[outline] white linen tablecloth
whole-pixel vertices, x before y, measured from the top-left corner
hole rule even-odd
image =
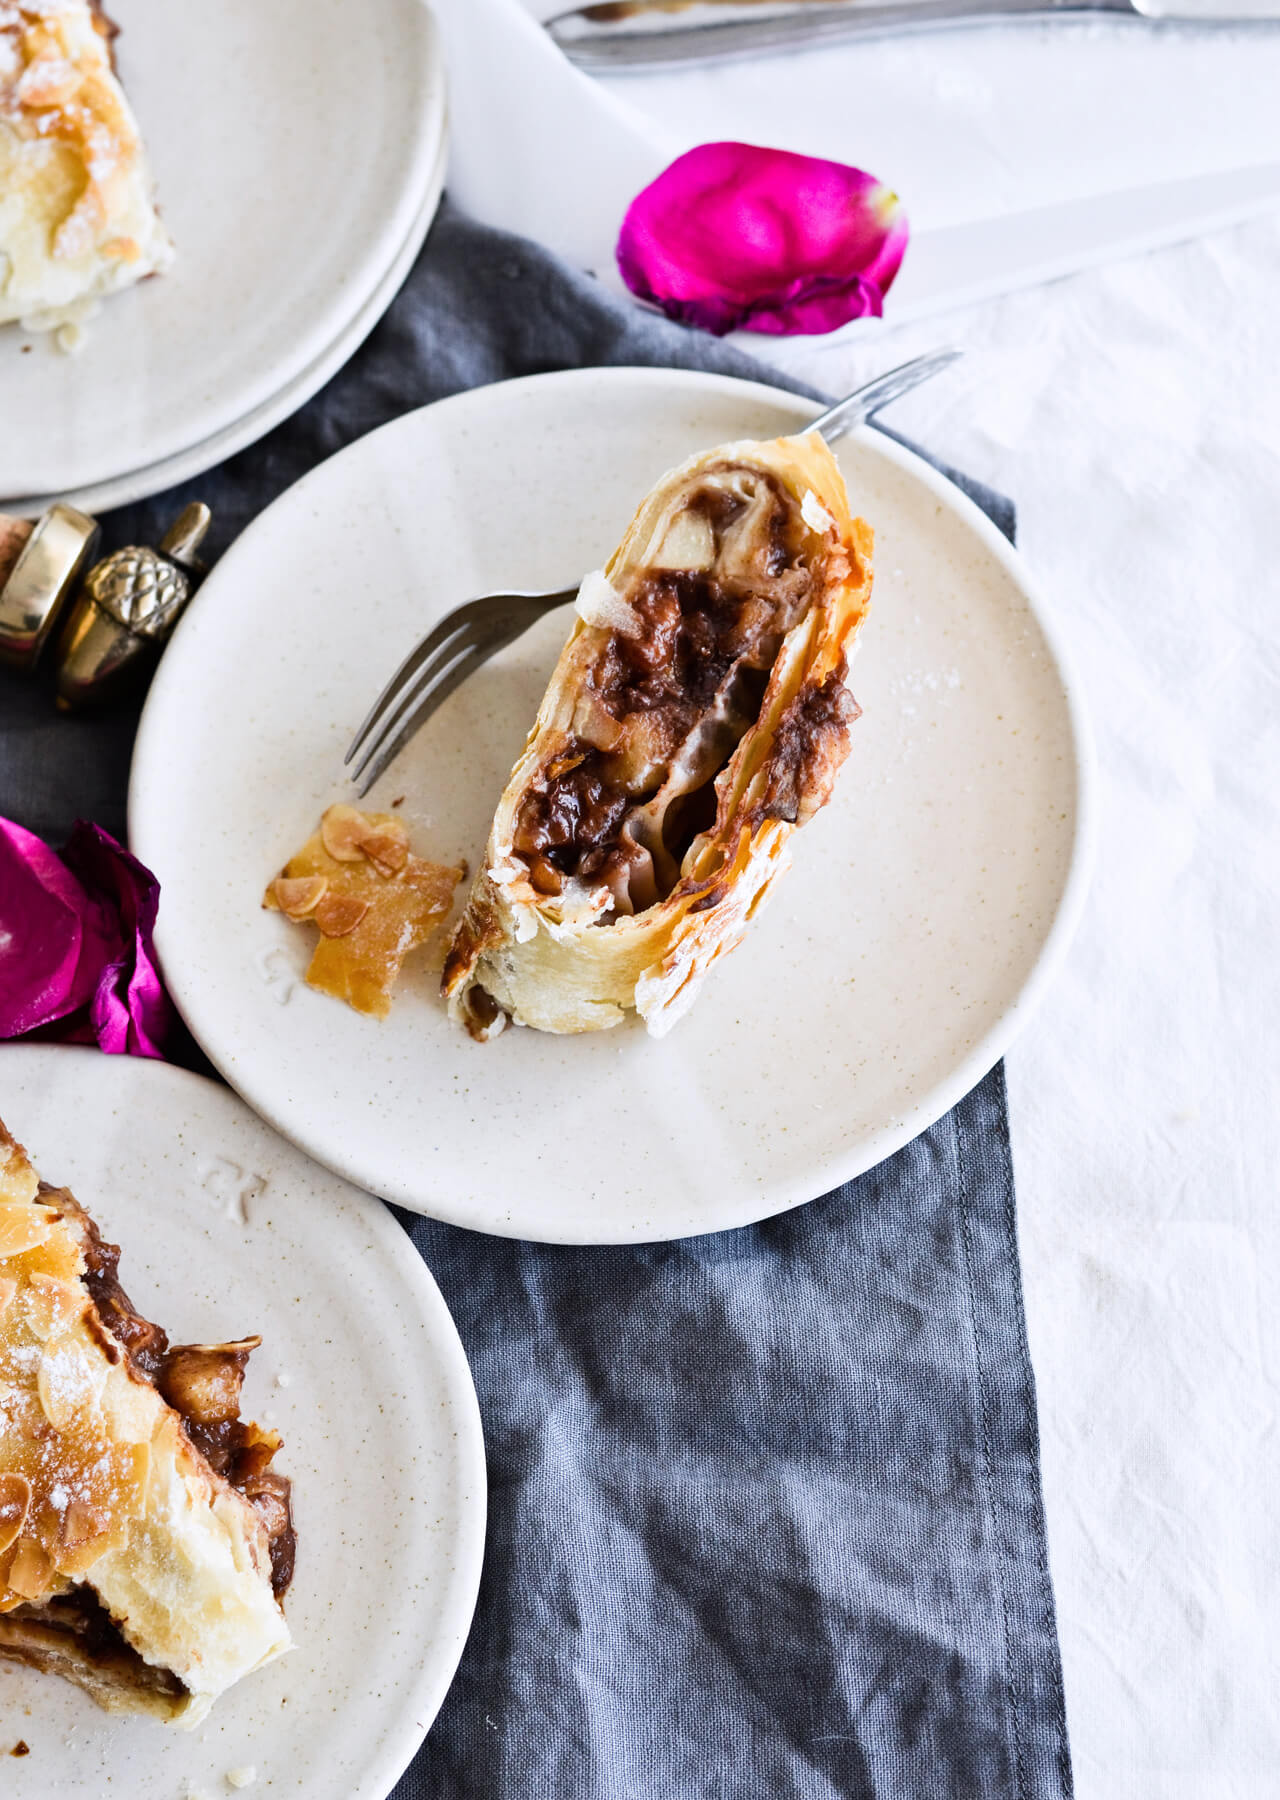
[[[1038,1014],[1007,1057],[1029,1329],[1039,1391],[1045,1491],[1078,1794],[1082,1800],[1265,1800],[1280,1793],[1280,1595],[1278,1378],[1280,1374],[1280,1109],[1276,1101],[1280,576],[1275,543],[1280,502],[1280,213],[1221,234],[905,328],[887,322],[840,346],[777,347],[786,367],[833,393],[940,341],[962,344],[966,360],[894,410],[893,425],[1017,500],[1020,546],[1061,616],[1092,711],[1100,760],[1101,821],[1095,881],[1077,940]],[[872,169],[897,188],[917,224],[942,224],[1277,156],[1280,34],[1167,32],[1104,24],[982,30],[592,86],[552,59],[514,0],[438,0],[454,64],[454,196],[474,212],[598,267],[624,199],[680,147],[729,134],[836,156]]]

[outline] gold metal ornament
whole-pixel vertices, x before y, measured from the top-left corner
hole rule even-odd
[[[189,505],[161,540],[159,550],[130,545],[113,553],[91,569],[64,623],[57,646],[56,703],[60,710],[71,710],[109,696],[156,654],[195,589],[203,571],[194,554],[212,522],[209,509],[199,502]]]
[[[208,507],[196,501],[186,507],[155,549],[132,545],[113,553],[83,574],[100,534],[96,520],[59,502],[34,521],[0,513],[0,662],[27,672],[34,668],[48,642],[56,641],[56,706],[67,711],[112,694],[156,655],[205,571],[195,554],[212,521]]]
[[[96,521],[74,508],[57,503],[34,524],[5,516],[0,521],[0,662],[24,670],[34,667],[97,542],[99,531]]]

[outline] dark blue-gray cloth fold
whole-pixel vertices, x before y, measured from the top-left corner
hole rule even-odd
[[[658,1246],[576,1250],[495,1240],[401,1214],[456,1317],[479,1390],[490,1468],[489,1538],[478,1612],[458,1675],[424,1747],[393,1792],[403,1800],[1067,1800],[1071,1774],[1040,1485],[1034,1389],[1024,1326],[1003,1070],[997,1067],[946,1117],[880,1168],[802,1208],[748,1229]],[[106,519],[106,544],[154,539],[185,498],[205,497],[216,510],[215,552],[300,474],[362,433],[412,407],[477,384],[540,370],[608,363],[676,365],[771,378],[730,349],[624,305],[529,243],[477,227],[446,207],[402,293],[354,360],[295,418],[208,476]],[[52,716],[47,686],[0,674],[0,810],[58,843],[81,814],[123,834],[125,780],[137,712],[70,721]],[[948,470],[1011,537],[1010,503]],[[600,1157],[608,1157],[608,1109],[626,1100],[611,1090],[601,1103]]]
[[[493,1503],[479,1613],[457,1680],[396,1800],[479,1795],[611,1800],[804,1796],[804,1800],[1057,1800],[1072,1790],[1039,1479],[1034,1391],[1023,1321],[1003,1069],[998,1066],[952,1113],[879,1168],[818,1201],[754,1227],[640,1249],[570,1249],[486,1241],[431,1221],[402,1217],[445,1292],[469,1353],[485,1419]]]

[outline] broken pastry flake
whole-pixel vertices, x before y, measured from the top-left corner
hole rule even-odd
[[[321,935],[305,977],[309,985],[372,1017],[385,1018],[390,1008],[392,991],[406,955],[426,941],[448,913],[457,884],[466,875],[466,866],[441,866],[412,855],[406,826],[392,813],[364,813],[348,805],[334,805],[324,813],[319,829],[267,887],[262,904],[296,921],[313,923]]]

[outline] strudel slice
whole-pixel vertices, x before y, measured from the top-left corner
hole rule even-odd
[[[117,1278],[117,1254],[69,1192],[40,1182],[25,1152],[0,1123],[0,1655],[67,1677],[111,1711],[140,1712],[189,1727],[201,1720],[218,1694],[291,1646],[279,1599],[293,1574],[294,1539],[288,1482],[270,1467],[280,1438],[238,1417],[246,1359],[259,1340],[175,1347],[131,1305]]]
[[[531,735],[497,806],[485,857],[446,961],[443,986],[455,1013],[482,1039],[509,1020],[562,1034],[615,1026],[631,1008],[660,1036],[688,1009],[713,961],[736,946],[776,877],[789,865],[789,839],[829,798],[859,710],[845,685],[850,653],[870,597],[872,532],[851,514],[840,468],[817,435],[732,444],[695,457],[662,478],[643,502],[606,569],[585,577],[574,628],[552,675]]]
[[[88,314],[96,301],[168,265],[173,248],[153,205],[152,183],[140,131],[114,71],[110,42],[115,29],[92,0],[0,0],[0,325],[17,320],[33,330],[73,322]]]

